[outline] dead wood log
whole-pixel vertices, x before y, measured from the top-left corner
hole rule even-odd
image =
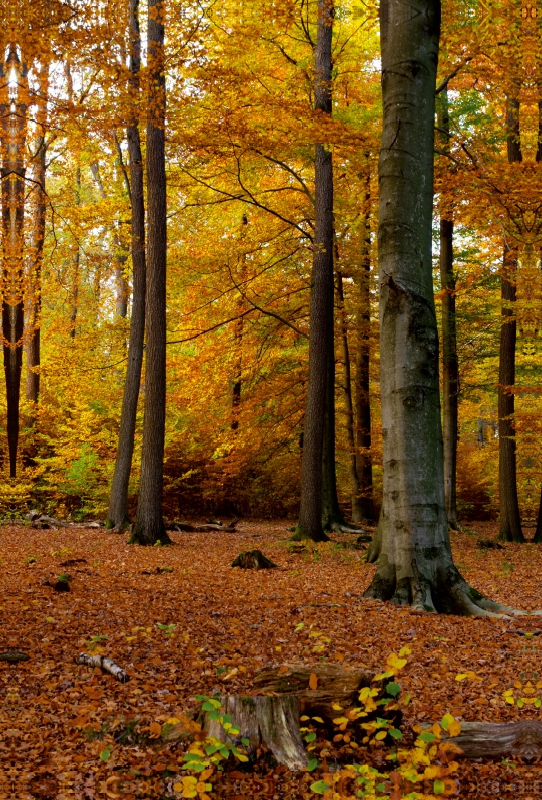
[[[15,649],[11,649],[0,653],[0,661],[6,662],[11,664],[15,663],[28,661],[30,657],[27,653],[22,652]]]
[[[99,668],[113,676],[118,681],[124,683],[128,682],[129,678],[128,674],[111,659],[107,657],[99,655],[93,655],[82,653],[76,658],[76,664],[83,665],[95,668]]]
[[[189,523],[183,522],[170,521],[165,523],[166,530],[170,530],[182,532],[204,532],[217,531],[229,533],[230,532],[236,532],[236,525],[239,519],[235,519],[227,526],[217,523],[209,523],[198,525],[194,525]]]
[[[333,704],[340,704],[345,710],[350,707],[359,705],[358,700],[359,691],[364,687],[373,685],[374,672],[364,669],[346,669],[339,665],[323,663],[311,665],[300,664],[272,665],[267,666],[254,677],[253,687],[258,693],[270,695],[295,696],[299,697],[302,714],[321,717],[328,726],[333,726],[333,720],[341,714],[333,708]]]
[[[460,757],[472,759],[483,757],[495,759],[499,759],[516,756],[531,761],[542,756],[542,722],[528,719],[510,723],[462,722],[460,735],[449,740],[454,744],[462,749]]]
[[[208,713],[204,714],[202,724],[203,730],[220,741],[228,741],[238,744],[240,739],[245,738],[249,740],[248,751],[253,754],[262,748],[271,752],[279,764],[292,771],[304,770],[308,762],[307,753],[299,736],[300,720],[300,699],[295,695],[278,697],[256,696],[248,697],[220,695],[216,697],[222,704],[221,713],[230,715],[233,726],[240,730],[236,738],[228,737],[218,721],[209,719]]]
[[[244,569],[253,569],[257,570],[262,569],[272,569],[277,568],[277,565],[265,556],[261,551],[257,549],[240,553],[231,564],[232,568],[237,567]]]

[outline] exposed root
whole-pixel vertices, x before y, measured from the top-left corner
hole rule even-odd
[[[329,538],[322,528],[320,531],[311,532],[310,534],[302,530],[298,525],[295,530],[290,540],[293,541],[302,541],[325,542],[329,541]]]
[[[379,566],[371,584],[363,596],[367,598],[388,601],[397,606],[410,606],[416,609],[430,613],[445,613],[463,616],[474,616],[512,620],[514,615],[523,615],[527,613],[494,602],[486,598],[466,582],[451,562],[437,569],[435,577],[431,580],[422,573],[415,558],[411,562],[412,575],[397,578],[396,566],[390,563],[383,553],[379,560]]]

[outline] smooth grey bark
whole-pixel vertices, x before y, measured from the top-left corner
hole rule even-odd
[[[133,455],[138,401],[140,388],[144,346],[146,281],[145,228],[145,215],[142,154],[138,119],[133,115],[127,127],[127,136],[130,166],[131,229],[132,279],[132,305],[127,364],[115,467],[111,487],[106,527],[122,529],[128,520],[128,491]],[[141,42],[139,22],[139,0],[129,0],[130,60],[131,88],[135,99],[139,93],[139,82]]]
[[[315,224],[310,313],[309,356],[309,375],[305,414],[301,479],[301,496],[299,520],[293,538],[324,541],[328,538],[322,527],[322,467],[329,353],[333,345],[333,178],[332,153],[322,144],[317,144],[315,156]],[[315,55],[314,105],[316,110],[331,115],[331,62],[333,7],[327,0],[318,0],[318,22]]]
[[[370,251],[371,245],[369,221],[370,193],[370,175],[367,171],[365,198],[364,221],[361,240],[361,262],[358,274],[358,301],[357,320],[358,336],[356,358],[355,385],[356,451],[357,472],[360,483],[360,491],[352,503],[352,518],[354,522],[373,523],[375,519],[375,513],[373,496],[372,457],[370,450],[372,443],[370,395],[370,278],[371,264]]]
[[[487,615],[500,608],[467,585],[453,564],[444,499],[442,440],[440,412],[438,335],[432,284],[432,232],[435,89],[440,27],[440,3],[436,0],[383,0],[380,10],[382,61],[383,130],[379,169],[380,194],[379,217],[379,269],[381,353],[381,396],[383,439],[383,506],[379,524],[380,549],[376,573],[365,596],[431,611]]]
[[[515,273],[517,272],[517,249],[505,243],[501,276],[501,319],[499,365],[498,404],[499,432],[499,533],[497,538],[502,541],[525,542],[521,526],[517,489],[515,423],[514,422],[515,400],[514,396],[515,374],[515,356],[517,332],[514,306],[516,299]],[[506,117],[507,141],[507,154],[509,163],[521,162],[522,158],[519,131],[519,100],[507,98]]]
[[[6,384],[7,434],[10,478],[16,478],[20,422],[20,393],[22,366],[24,321],[24,303],[21,289],[23,282],[23,243],[25,171],[24,163],[27,105],[19,96],[9,104],[3,105],[0,111],[2,121],[3,159],[1,168],[2,186],[2,218],[3,252],[2,322],[4,367]],[[2,71],[2,81],[12,70],[17,74],[19,93],[23,85],[27,83],[27,67],[20,61],[15,45],[10,45]]]
[[[148,8],[148,113],[146,145],[147,209],[148,216],[147,237],[147,277],[145,314],[147,331],[146,356],[145,400],[140,490],[136,517],[130,542],[142,545],[166,544],[171,542],[165,530],[162,511],[164,449],[165,443],[166,377],[166,276],[167,254],[167,204],[165,160],[165,121],[166,99],[164,41],[165,8],[161,0],[150,0]]]
[[[357,467],[354,407],[353,400],[351,366],[351,360],[346,317],[342,272],[336,271],[336,284],[341,327],[341,342],[343,373],[343,387],[346,416],[346,429],[349,452],[349,478],[350,476],[352,510],[354,510],[360,494],[360,484]]]
[[[442,297],[442,397],[443,455],[445,504],[448,524],[452,530],[460,530],[457,509],[457,486],[456,482],[457,464],[459,371],[457,352],[456,312],[453,236],[454,230],[453,213],[451,209],[440,217],[440,252],[439,257]],[[441,93],[438,119],[443,149],[446,153],[449,149],[449,117],[447,87]]]

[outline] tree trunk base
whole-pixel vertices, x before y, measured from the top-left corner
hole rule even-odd
[[[320,542],[325,542],[329,541],[329,538],[322,528],[321,531],[310,534],[305,532],[298,526],[296,526],[295,530],[290,540],[293,541],[311,541],[319,543]]]
[[[421,611],[454,614],[462,616],[507,617],[506,615],[523,615],[527,613],[489,600],[465,581],[451,561],[446,562],[434,569],[434,577],[430,579],[423,575],[414,559],[412,563],[414,575],[397,579],[396,567],[381,555],[379,559],[379,565],[371,584],[364,594],[364,598],[388,601],[397,606],[411,606]]]

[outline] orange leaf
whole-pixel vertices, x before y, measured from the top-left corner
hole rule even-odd
[[[283,675],[286,674],[289,670],[287,666],[286,665],[282,665],[279,669],[278,673],[279,675]]]
[[[160,736],[161,734],[161,727],[159,723],[155,722],[154,722],[149,725],[150,738],[156,738]]]
[[[318,685],[318,676],[313,673],[311,673],[309,680],[309,688],[312,690],[316,690]]]

